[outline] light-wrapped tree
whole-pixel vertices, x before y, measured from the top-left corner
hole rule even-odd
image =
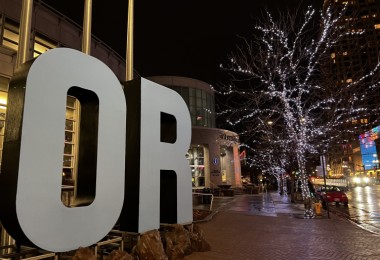
[[[228,124],[240,133],[241,138],[246,146],[250,145],[257,160],[268,160],[260,165],[266,165],[266,170],[273,172],[273,167],[287,170],[292,163],[291,157],[295,159],[301,183],[302,197],[306,202],[311,200],[306,169],[307,158],[312,154],[323,154],[333,143],[342,140],[343,127],[356,118],[373,116],[378,111],[373,96],[380,94],[378,76],[379,64],[363,71],[358,71],[358,75],[343,84],[337,82],[333,72],[330,68],[331,54],[338,41],[349,40],[352,35],[365,33],[349,31],[341,26],[346,10],[345,6],[339,10],[328,7],[323,11],[317,12],[310,6],[301,17],[291,13],[280,13],[275,20],[269,12],[255,27],[252,40],[243,39],[244,43],[231,56],[227,65],[220,66],[231,75],[231,80],[215,91],[222,95],[226,107],[221,114]],[[314,212],[306,210],[305,217],[311,217]]]

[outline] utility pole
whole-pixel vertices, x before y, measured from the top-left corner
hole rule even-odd
[[[322,155],[322,168],[324,180],[325,192],[327,193],[326,177],[326,166],[325,155]],[[329,213],[329,203],[327,200],[326,204],[327,214],[328,218],[330,218]]]

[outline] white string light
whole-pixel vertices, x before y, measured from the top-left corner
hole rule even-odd
[[[340,40],[365,33],[348,31],[339,27],[345,16],[346,4],[337,13],[335,8],[328,7],[324,12],[316,12],[312,7],[306,8],[301,25],[297,27],[295,17],[283,16],[278,20],[274,20],[270,13],[267,13],[267,20],[256,26],[252,44],[245,40],[246,47],[238,47],[237,52],[230,58],[228,66],[220,65],[222,69],[234,74],[230,84],[213,90],[222,96],[238,97],[238,99],[229,99],[229,107],[216,115],[226,117],[226,123],[237,129],[243,140],[248,140],[242,145],[254,155],[248,159],[250,164],[272,173],[278,178],[295,163],[300,173],[302,195],[304,199],[310,199],[306,169],[307,154],[324,152],[332,143],[342,139],[341,134],[336,130],[355,120],[369,116],[378,110],[369,109],[366,102],[373,93],[380,93],[380,84],[375,78],[380,69],[380,63],[364,75],[352,80],[348,83],[336,85],[336,81],[329,81],[322,76],[323,66],[330,57],[331,52]],[[320,31],[316,32],[314,24],[317,18]],[[277,120],[277,123],[266,124],[270,120]],[[251,143],[255,147],[250,147],[247,143]]]

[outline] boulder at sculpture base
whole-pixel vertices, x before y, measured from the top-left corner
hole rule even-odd
[[[135,247],[133,249],[132,255],[133,255],[139,258],[137,259],[144,260],[149,260],[153,259],[158,260],[168,260],[168,258],[164,250],[161,240],[160,234],[158,230],[152,230],[141,235],[141,236]]]

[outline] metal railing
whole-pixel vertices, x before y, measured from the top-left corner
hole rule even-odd
[[[205,193],[193,192],[193,207],[199,205],[209,205],[209,209],[211,212],[212,208],[213,202],[214,197],[212,193]]]

